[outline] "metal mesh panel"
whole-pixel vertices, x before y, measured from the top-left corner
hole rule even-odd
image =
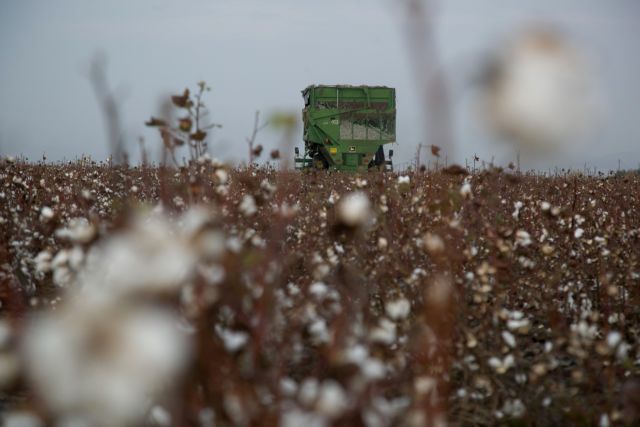
[[[367,128],[366,125],[355,123],[354,122],[353,129],[353,139],[356,140],[365,140],[366,138],[366,132]]]
[[[343,139],[353,139],[352,136],[352,123],[350,120],[346,120],[342,119],[340,125],[340,138]]]
[[[369,126],[368,129],[368,135],[367,139],[370,140],[379,140],[380,138],[380,128],[375,126]]]

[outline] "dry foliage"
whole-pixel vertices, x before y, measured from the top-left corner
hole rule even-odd
[[[31,354],[19,344],[29,338],[32,313],[45,312],[54,320],[66,312],[71,320],[99,282],[118,303],[93,310],[79,327],[115,331],[110,339],[90,329],[91,345],[76,350],[91,353],[85,378],[116,355],[140,358],[136,342],[119,342],[120,331],[127,331],[129,311],[160,307],[183,337],[163,348],[174,334],[165,334],[160,349],[188,342],[163,372],[181,372],[147,391],[150,400],[122,422],[146,425],[424,425],[565,424],[604,425],[638,422],[637,390],[640,386],[640,208],[638,175],[591,177],[576,175],[546,177],[486,171],[470,175],[458,173],[368,174],[300,173],[253,167],[232,169],[204,157],[181,168],[117,167],[87,161],[55,165],[4,162],[0,170],[0,246],[1,355],[6,360],[19,360],[14,369],[0,368],[0,412],[36,417],[47,424],[80,418],[99,426],[111,423],[102,401],[61,403],[42,390],[56,390],[62,374],[41,380],[42,363],[53,371],[61,355],[33,338],[35,348],[51,349],[52,354]],[[147,381],[145,369],[139,369],[135,381]],[[120,365],[115,362],[112,374],[118,379]],[[124,260],[117,258],[120,250],[131,254]]]

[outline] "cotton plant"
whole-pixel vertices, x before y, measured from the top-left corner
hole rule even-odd
[[[182,321],[174,309],[157,301],[158,296],[176,294],[195,273],[199,260],[217,258],[224,252],[224,238],[214,230],[205,228],[209,215],[203,211],[191,210],[176,221],[161,214],[140,215],[135,218],[131,227],[104,240],[90,250],[87,261],[68,290],[63,303],[54,311],[40,313],[28,326],[23,345],[28,377],[50,410],[64,419],[76,420],[95,425],[132,424],[142,419],[148,409],[149,398],[166,390],[166,386],[180,375],[191,355],[191,337],[178,327]]]

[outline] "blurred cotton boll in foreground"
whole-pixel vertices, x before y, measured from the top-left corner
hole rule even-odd
[[[483,105],[485,116],[489,124],[498,134],[518,147],[531,152],[545,152],[556,149],[585,135],[594,119],[594,107],[593,90],[586,67],[579,53],[561,34],[545,29],[534,29],[522,33],[501,49],[487,68],[482,84]]]
[[[211,214],[203,210],[192,210],[177,219],[155,213],[137,216],[129,227],[93,247],[83,268],[65,296],[64,302],[53,311],[42,314],[27,327],[23,345],[28,377],[49,409],[58,416],[96,426],[133,424],[143,418],[153,401],[154,395],[176,379],[191,354],[191,340],[179,326],[181,320],[175,310],[181,290],[193,276],[199,261],[215,259],[223,250],[224,236],[213,226]]]
[[[136,217],[130,230],[118,234],[90,251],[88,256],[86,268],[80,274],[79,285],[85,289],[88,297],[112,299],[119,294],[154,294],[175,292],[193,273],[200,248],[193,240],[200,234],[199,225],[193,223],[206,224],[205,219],[199,218],[200,214],[189,211],[177,223],[160,214],[143,215]]]
[[[125,425],[143,417],[148,408],[149,398],[176,375],[185,362],[189,346],[185,335],[176,328],[177,320],[170,312],[156,308],[146,307],[134,307],[125,303],[97,308],[78,300],[58,311],[41,317],[30,328],[24,345],[29,376],[40,396],[51,410],[60,416],[84,421],[88,425]]]

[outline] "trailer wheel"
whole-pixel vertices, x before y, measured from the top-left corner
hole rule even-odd
[[[384,170],[385,160],[384,153],[382,145],[381,145],[376,152],[372,160],[369,162],[368,167],[370,169],[375,168],[378,170]]]
[[[313,156],[312,164],[314,169],[328,169],[328,164],[321,154],[319,153],[318,153]]]

